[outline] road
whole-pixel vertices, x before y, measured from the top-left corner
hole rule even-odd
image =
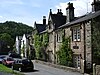
[[[2,72],[0,72],[0,75],[13,75],[13,74]]]
[[[34,62],[34,69],[36,69],[32,72],[22,72],[26,75],[82,75],[82,74],[75,72],[68,72],[61,69],[56,68],[45,65],[37,63]]]

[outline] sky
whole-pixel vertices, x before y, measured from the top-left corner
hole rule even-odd
[[[38,23],[42,23],[43,16],[46,16],[47,20],[48,18],[50,9],[52,9],[52,13],[57,13],[57,9],[62,9],[63,14],[66,15],[66,11],[67,3],[69,2],[73,3],[73,5],[75,9],[74,12],[75,10],[75,16],[78,17],[76,16],[81,16],[87,13],[87,12],[91,12],[92,11],[92,7],[91,5],[93,1],[94,0],[0,0],[0,23],[7,21],[11,21],[20,22],[28,25],[34,27],[34,22],[36,21]]]

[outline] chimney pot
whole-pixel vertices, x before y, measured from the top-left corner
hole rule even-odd
[[[50,9],[50,14],[52,14],[52,9]]]
[[[62,10],[60,8],[60,12],[62,12]]]
[[[43,25],[46,25],[46,16],[43,16]]]

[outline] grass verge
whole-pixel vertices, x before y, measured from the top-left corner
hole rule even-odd
[[[0,72],[10,73],[16,75],[23,75],[25,74],[21,74],[20,72],[17,72],[1,64],[0,65]]]

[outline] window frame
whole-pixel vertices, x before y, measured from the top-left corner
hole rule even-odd
[[[72,29],[72,41],[81,41],[81,28],[80,27],[76,27]]]
[[[62,36],[61,32],[58,32],[56,35],[56,40],[58,43],[62,42]]]

